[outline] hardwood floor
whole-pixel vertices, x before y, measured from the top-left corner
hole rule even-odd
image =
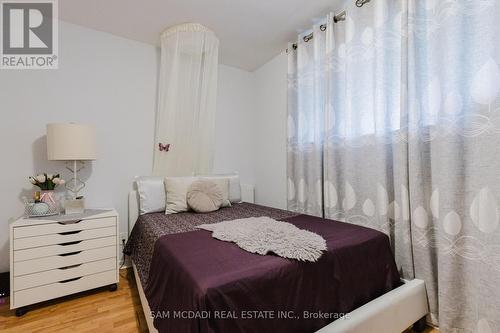
[[[86,292],[33,306],[28,313],[21,317],[16,317],[14,311],[9,310],[8,298],[0,300],[0,332],[4,333],[11,332],[98,332],[147,332],[147,326],[142,309],[132,270],[120,270],[120,283],[117,291],[111,292],[104,288]]]
[[[21,317],[16,317],[14,311],[9,310],[8,298],[0,299],[0,333],[19,332],[25,333],[32,332],[99,332],[103,333],[112,332],[147,332],[147,326],[142,309],[132,270],[120,270],[120,284],[117,291],[111,292],[105,288],[87,292],[44,303],[31,307],[29,312]],[[437,333],[440,331],[430,328],[424,333]],[[410,329],[403,333],[411,333]]]

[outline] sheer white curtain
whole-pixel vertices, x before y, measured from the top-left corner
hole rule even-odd
[[[172,27],[161,34],[161,57],[159,87],[159,98],[156,125],[154,162],[153,173],[159,175],[190,175],[194,173],[211,173],[213,164],[214,136],[217,87],[218,49],[219,41],[213,32],[199,24],[189,23]],[[160,145],[169,145],[169,150],[159,149]]]
[[[308,207],[320,207],[316,202],[322,197],[324,216],[378,229],[390,237],[397,264],[405,278],[417,277],[425,280],[431,309],[430,321],[439,325],[444,333],[500,332],[500,144],[500,24],[500,2],[492,0],[386,0],[372,1],[360,8],[347,1],[347,20],[334,25],[329,15],[326,32],[315,31],[313,39],[289,56],[289,208],[307,212],[319,212]],[[301,48],[309,50],[307,67],[292,60],[300,58]],[[297,128],[308,127],[320,136],[303,136]],[[302,107],[298,100],[305,91],[309,106]],[[323,179],[322,190],[317,190],[317,179]],[[312,114],[320,117],[320,125]],[[311,151],[299,147],[315,147]],[[314,80],[299,80],[312,76]]]

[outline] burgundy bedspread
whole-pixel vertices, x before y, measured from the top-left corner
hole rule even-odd
[[[298,215],[297,213],[259,205],[247,203],[237,203],[230,207],[220,209],[214,212],[203,214],[199,214],[192,212],[186,212],[166,215],[163,212],[141,215],[135,224],[123,252],[131,257],[137,269],[140,280],[144,290],[147,287],[150,267],[156,242],[159,238],[165,235],[186,232],[196,230],[196,226],[203,224],[214,223],[242,218],[268,216],[277,220]]]
[[[155,326],[162,332],[313,332],[336,319],[339,315],[348,313],[358,307],[391,290],[399,285],[399,275],[390,248],[388,237],[378,231],[354,225],[303,215],[283,219],[301,228],[315,232],[325,238],[328,249],[317,263],[300,262],[271,255],[262,256],[246,252],[234,244],[213,239],[210,232],[201,230],[162,236],[155,243],[147,287],[145,292],[155,319]]]

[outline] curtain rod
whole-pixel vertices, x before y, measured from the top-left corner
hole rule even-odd
[[[333,19],[334,23],[336,23],[347,20],[346,19],[346,12],[345,10],[340,13],[334,16]],[[304,42],[306,42],[310,41],[313,37],[313,33],[311,31],[311,33],[307,35],[302,38]],[[325,24],[320,25],[320,31],[325,31],[327,27],[327,25]],[[297,49],[297,43],[293,43],[292,46],[294,50]],[[288,53],[288,48],[287,51]],[[365,1],[367,0],[363,0]]]
[[[338,14],[333,17],[334,24],[335,23],[336,23],[347,20],[346,19],[346,11],[344,10]],[[372,0],[356,0],[355,5],[360,8],[361,7],[365,4],[370,2]],[[303,41],[306,42],[310,41],[313,37],[313,33],[311,31],[311,33],[303,37]],[[319,26],[321,31],[325,31],[327,27],[327,24],[323,24]],[[297,49],[297,43],[295,43],[291,45],[294,50]],[[286,49],[286,52],[288,52],[288,49]]]

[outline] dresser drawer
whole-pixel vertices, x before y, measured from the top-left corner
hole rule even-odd
[[[109,258],[107,259],[81,264],[57,269],[31,274],[21,276],[14,278],[14,291],[17,291],[40,286],[68,280],[111,270],[117,269],[117,263],[116,258]]]
[[[87,240],[71,242],[62,244],[52,245],[27,249],[19,250],[14,250],[14,262],[22,261],[27,260],[45,257],[74,252],[79,251],[104,247],[108,246],[112,246],[116,245],[117,241],[116,236],[111,236],[109,237],[99,238]]]
[[[104,272],[103,272],[82,277],[74,280],[58,282],[42,286],[13,292],[13,300],[12,307],[15,308],[63,296],[115,283],[117,283],[117,272],[116,269]]]
[[[94,229],[71,231],[63,233],[51,234],[47,235],[30,237],[14,239],[13,246],[14,251],[17,250],[51,245],[68,243],[78,241],[105,237],[110,236],[116,236],[116,226],[112,227],[109,227]]]
[[[53,256],[35,259],[17,262],[14,263],[14,268],[13,272],[15,277],[23,275],[55,269],[84,263],[109,258],[116,258],[117,254],[117,250],[116,246],[109,246],[107,247],[80,251]]]
[[[112,217],[105,218],[81,220],[59,222],[27,226],[23,226],[14,228],[14,239],[44,235],[64,233],[76,231],[115,226],[116,224],[116,218]]]

